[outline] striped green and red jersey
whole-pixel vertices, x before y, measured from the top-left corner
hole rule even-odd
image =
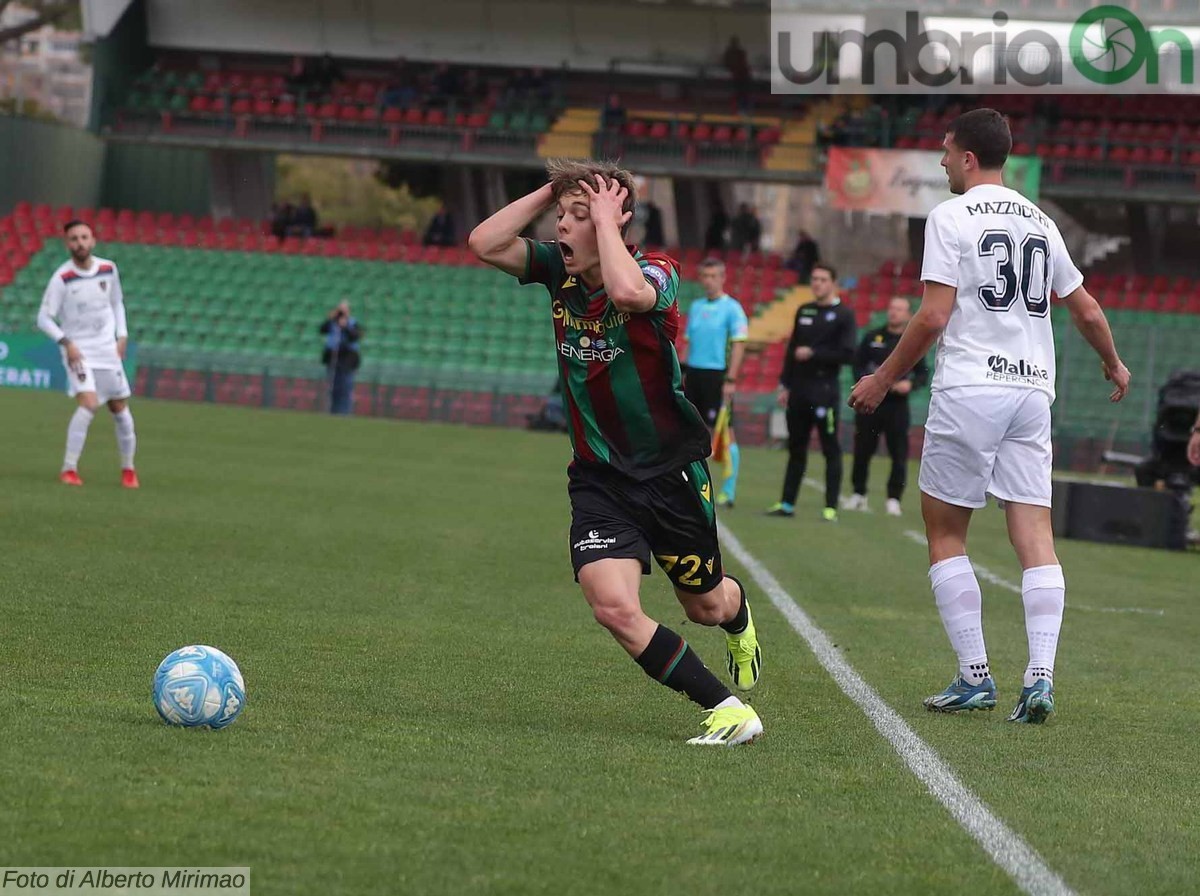
[[[607,465],[636,479],[647,479],[707,457],[711,447],[709,433],[697,409],[684,397],[681,370],[674,343],[680,323],[677,295],[679,280],[677,263],[665,254],[630,250],[658,297],[655,306],[649,312],[633,314],[615,309],[602,287],[592,291],[566,272],[557,243],[527,241],[527,263],[521,284],[542,283],[549,290],[561,381],[568,414],[570,438],[577,461]]]

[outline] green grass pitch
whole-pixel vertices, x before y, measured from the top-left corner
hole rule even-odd
[[[684,700],[649,681],[593,622],[571,578],[567,549],[566,440],[541,434],[135,401],[143,490],[121,491],[110,420],[98,414],[80,470],[88,485],[73,491],[55,482],[70,405],[63,397],[0,390],[5,436],[0,584],[0,865],[251,865],[254,894],[685,894],[1016,893],[1016,887],[923,788],[772,607],[750,587],[765,656],[764,680],[754,695],[767,735],[750,748],[720,751],[685,747],[701,716]],[[1079,892],[1114,894],[1195,892],[1200,875],[1200,751],[1196,746],[1200,627],[1196,557],[1072,542],[1059,544],[1070,590],[1056,685],[1060,712],[1043,728],[1005,725],[1026,658],[1019,596],[984,583],[986,636],[1002,699],[997,712],[959,718],[926,714],[919,701],[951,679],[954,665],[928,590],[924,550],[902,533],[920,527],[912,495],[902,520],[845,513],[837,526],[819,522],[817,492],[805,488],[795,520],[766,519],[757,512],[777,498],[783,455],[748,449],[738,507],[722,519],[812,615],[853,665],[1002,819]],[[173,730],[159,723],[148,697],[152,672],[167,651],[195,641],[218,645],[239,661],[249,688],[244,716],[225,732]],[[723,670],[721,633],[687,624],[659,574],[642,591],[651,615],[682,630],[712,667]],[[979,513],[970,554],[997,575],[1020,581],[997,510]]]

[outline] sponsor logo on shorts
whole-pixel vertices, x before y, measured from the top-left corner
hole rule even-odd
[[[1032,385],[1045,385],[1049,379],[1048,370],[1023,359],[1015,361],[1009,359],[1001,355],[996,354],[989,357],[987,361],[988,371],[986,378],[993,381],[1004,383],[1024,383]]]
[[[587,537],[573,544],[573,550],[582,552],[586,551],[601,550],[615,546],[617,542],[616,537],[608,538],[604,538],[599,530],[592,529],[587,533]]]

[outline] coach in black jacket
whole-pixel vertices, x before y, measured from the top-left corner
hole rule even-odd
[[[910,420],[909,396],[913,389],[924,387],[928,380],[928,367],[923,357],[908,375],[896,382],[875,413],[870,415],[857,414],[852,475],[853,494],[843,502],[843,508],[868,511],[866,494],[870,463],[882,434],[892,462],[891,472],[887,484],[887,514],[900,516],[900,502],[906,482]],[[896,347],[912,316],[911,304],[907,298],[896,297],[888,304],[886,325],[867,332],[859,345],[854,362],[854,375],[856,380],[875,372]]]
[[[767,511],[771,515],[792,516],[807,464],[808,444],[813,426],[817,429],[826,463],[825,520],[834,521],[843,472],[841,448],[837,439],[841,405],[839,383],[840,367],[852,363],[855,350],[856,326],[853,312],[841,302],[837,294],[836,272],[830,265],[816,264],[812,271],[810,283],[816,302],[801,306],[797,313],[794,330],[789,342],[780,379],[779,402],[786,409],[789,434],[789,458],[780,502]]]

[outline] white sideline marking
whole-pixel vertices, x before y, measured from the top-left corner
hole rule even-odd
[[[951,769],[871,687],[840,654],[826,635],[783,588],[766,567],[755,558],[726,526],[719,525],[721,542],[750,574],[813,652],[817,659],[839,687],[867,716],[912,772],[960,825],[1022,890],[1032,896],[1074,896],[1074,891],[1045,862],[1031,846],[993,814],[989,808],[961,782]]]
[[[1113,608],[1092,606],[1070,603],[1068,609],[1107,613],[1129,613],[1161,616],[1165,615],[1165,611],[1161,609],[1153,609],[1134,607],[1119,607]],[[974,560],[970,562],[977,576],[990,583],[1018,594],[1022,593],[1021,588],[978,564]],[[909,539],[923,546],[927,546],[928,542],[924,535],[914,530],[905,530],[903,534]]]

